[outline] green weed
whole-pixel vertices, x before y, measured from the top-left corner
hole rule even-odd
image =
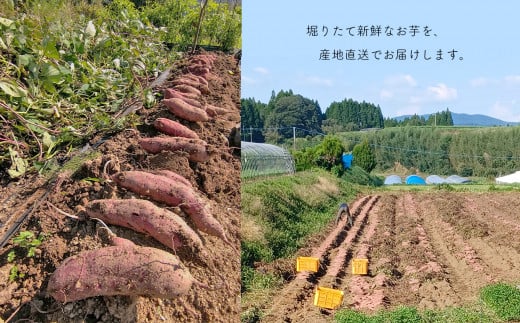
[[[497,284],[490,285],[483,288],[480,293],[481,298],[487,306],[491,308],[501,319],[508,320],[520,320],[520,287],[498,282]]]

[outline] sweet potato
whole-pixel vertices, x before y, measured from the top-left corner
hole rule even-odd
[[[181,209],[190,216],[190,218],[197,228],[197,229],[213,236],[215,236],[221,239],[235,250],[236,250],[234,246],[228,238],[221,224],[211,214],[209,209],[209,205],[201,198],[198,195],[194,194],[189,198],[188,197],[182,205],[181,204]]]
[[[214,117],[218,115],[222,115],[231,112],[224,108],[223,108],[208,104],[207,103],[204,107],[205,110],[210,117]]]
[[[192,189],[178,182],[162,176],[140,171],[127,171],[114,174],[112,178],[118,185],[128,189],[138,194],[149,197],[156,201],[165,203],[172,206],[180,206],[183,211],[189,215],[192,221],[199,230],[211,235],[218,237],[234,248],[233,244],[229,241],[221,224],[212,216],[207,203]]]
[[[140,195],[149,197],[155,201],[165,203],[171,206],[178,206],[186,201],[192,199],[195,192],[193,189],[181,182],[172,180],[164,176],[142,171],[126,171],[114,174],[111,178],[120,186]]]
[[[176,86],[186,85],[194,88],[199,90],[202,93],[207,94],[209,93],[209,89],[207,85],[202,83],[197,80],[193,80],[186,77],[181,77],[172,81],[172,84]]]
[[[151,137],[149,138],[141,138],[138,142],[143,149],[150,153],[158,153],[162,151],[184,151],[189,154],[188,159],[197,162],[206,162],[211,157],[207,149],[207,145],[205,141],[198,139],[193,139],[181,137]]]
[[[193,100],[200,100],[200,96],[196,95],[197,94],[185,93],[181,92],[173,88],[169,88],[163,91],[165,100],[166,99],[171,98],[183,98],[181,99],[187,98]]]
[[[132,296],[143,295],[162,298],[173,298],[179,295],[187,294],[193,284],[204,285],[195,280],[177,257],[158,248],[135,246],[109,246],[94,250],[87,250],[66,259],[56,270],[50,278],[47,289],[48,293],[56,300],[62,302],[71,302],[95,296],[127,295]]]
[[[209,117],[207,113],[202,109],[200,109],[195,106],[189,104],[182,99],[176,98],[172,98],[170,99],[164,99],[163,102],[170,112],[176,116],[180,118],[188,121],[197,122],[201,121],[202,122],[208,121]]]
[[[175,181],[182,183],[191,188],[193,188],[193,187],[190,181],[181,175],[169,170],[161,169],[160,170],[156,170],[152,171],[153,174],[160,175],[168,178]]]
[[[204,77],[206,80],[208,79],[207,75],[210,74],[210,70],[209,68],[198,65],[194,65],[196,66],[190,66],[186,69],[191,73],[200,76]]]
[[[195,95],[191,95],[174,90],[174,89],[169,88],[165,90],[164,89],[163,95],[164,93],[164,99],[176,98],[181,99],[187,103],[189,103],[189,104],[197,107],[202,108],[202,105],[200,101],[199,102],[200,97]]]
[[[200,76],[195,75],[190,73],[186,73],[188,74],[183,74],[183,78],[184,77],[188,78],[194,81],[196,81],[207,86],[209,85],[208,81],[202,77]]]
[[[159,207],[149,201],[140,199],[104,199],[102,200],[94,200],[88,203],[86,207],[86,213],[91,218],[96,218],[108,223],[128,228],[138,232],[147,234],[167,247],[174,249],[184,246],[189,246],[197,252],[204,252],[204,248],[202,242],[197,234],[176,214],[168,210]]]
[[[202,65],[208,67],[212,67],[213,65],[213,60],[207,56],[197,55],[199,56],[195,56],[190,59],[190,64],[193,65],[197,64]]]
[[[178,122],[165,118],[157,118],[153,124],[156,129],[163,133],[174,136],[187,137],[185,138],[199,139],[199,136],[194,131]]]
[[[215,59],[216,61],[216,56],[209,54],[200,54],[191,57],[190,62],[195,62],[200,61],[198,62],[203,62],[210,65],[214,64]]]
[[[197,97],[202,95],[201,91],[194,87],[189,85],[183,84],[178,84],[180,85],[175,85],[174,88],[175,89],[180,92],[184,94],[189,94],[196,95]]]

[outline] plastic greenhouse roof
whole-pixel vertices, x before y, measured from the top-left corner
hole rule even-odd
[[[406,178],[406,184],[411,185],[424,185],[426,184],[425,180],[421,177],[417,175],[411,175]]]
[[[275,145],[262,143],[254,143],[242,141],[241,144],[241,152],[242,156],[286,156],[290,155],[288,151],[281,147]]]
[[[385,178],[384,183],[385,185],[402,184],[402,180],[400,176],[396,175],[390,175]]]
[[[447,183],[456,184],[460,184],[470,182],[470,180],[466,178],[456,175],[452,175],[448,177],[447,176],[446,181]]]
[[[446,183],[446,180],[443,178],[437,175],[431,175],[426,178],[426,183],[429,184],[439,184]]]
[[[496,183],[500,183],[504,184],[511,183],[520,183],[520,171],[517,171],[517,172],[504,176],[496,178]]]

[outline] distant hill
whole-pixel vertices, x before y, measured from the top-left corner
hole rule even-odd
[[[455,126],[498,126],[519,125],[519,122],[509,122],[494,118],[489,116],[478,114],[473,114],[457,113],[451,112],[453,120]],[[401,121],[412,116],[413,115],[404,115],[393,118],[399,121]],[[426,119],[428,119],[431,114],[424,114],[420,115]]]

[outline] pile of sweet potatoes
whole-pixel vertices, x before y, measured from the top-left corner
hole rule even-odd
[[[111,224],[125,227],[150,236],[172,250],[181,247],[188,247],[201,257],[207,257],[208,253],[199,235],[178,214],[157,205],[153,202],[180,208],[187,215],[197,230],[218,237],[234,249],[221,224],[211,214],[208,201],[192,186],[191,182],[180,174],[167,170],[143,171],[135,170],[114,173],[110,178],[117,186],[133,192],[145,198],[92,200],[85,207],[85,219],[97,219]],[[193,284],[203,287],[208,287],[194,279],[178,257],[161,249],[139,246],[128,240],[112,236],[111,246],[85,251],[66,259],[50,278],[47,290],[52,297],[61,302],[70,302],[94,296],[125,295],[145,295],[153,297],[170,298],[187,293]],[[207,53],[190,57],[184,74],[172,81],[173,87],[164,90],[164,104],[176,118],[192,122],[203,122],[227,111],[223,108],[215,107],[204,103],[203,96],[209,93],[209,82],[215,57]],[[157,118],[152,125],[164,135],[156,137],[139,139],[139,145],[147,152],[155,154],[165,151],[185,151],[191,162],[200,163],[207,162],[211,156],[211,150],[195,131],[177,121],[166,118]]]

